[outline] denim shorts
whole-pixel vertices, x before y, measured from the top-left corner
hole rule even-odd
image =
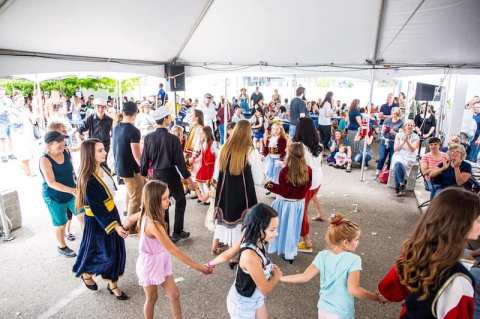
[[[231,319],[255,319],[256,315],[256,310],[263,306],[265,302],[265,298],[263,294],[257,288],[251,297],[245,297],[240,295],[237,291],[234,284],[233,284],[228,294],[227,299],[227,309]]]

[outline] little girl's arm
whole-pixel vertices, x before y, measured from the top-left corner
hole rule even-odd
[[[236,243],[230,248],[219,255],[208,263],[208,265],[213,267],[217,265],[231,260],[232,259],[239,253],[240,249],[240,241]]]
[[[348,290],[350,294],[359,299],[367,299],[375,301],[382,302],[383,300],[376,294],[371,292],[360,286],[360,271],[354,271],[349,273],[348,278]]]
[[[312,263],[303,273],[294,275],[284,276],[280,278],[280,281],[286,283],[295,283],[293,284],[300,283],[307,283],[317,275],[319,274],[319,271]]]
[[[183,263],[188,266],[192,268],[205,274],[210,274],[212,270],[208,267],[195,262],[188,256],[183,253],[170,239],[165,230],[162,226],[156,226],[151,223],[147,225],[147,232],[154,235],[155,238],[161,243],[164,248]]]

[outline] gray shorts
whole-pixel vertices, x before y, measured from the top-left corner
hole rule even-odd
[[[240,295],[237,291],[234,284],[233,284],[228,294],[227,299],[227,309],[231,319],[255,319],[256,315],[256,310],[263,306],[265,302],[265,298],[263,294],[257,288],[251,297],[245,297]]]

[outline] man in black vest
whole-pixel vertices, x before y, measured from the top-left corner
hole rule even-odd
[[[144,143],[144,147],[141,160],[141,174],[150,178],[162,181],[168,184],[170,194],[175,200],[175,219],[173,233],[171,236],[173,242],[188,238],[191,234],[184,230],[184,216],[186,205],[186,200],[181,178],[185,180],[190,190],[194,190],[198,187],[192,180],[186,166],[182,148],[180,141],[175,135],[169,133],[168,128],[172,121],[169,111],[164,107],[160,107],[151,114],[157,125],[157,129],[153,132],[145,136]],[[167,226],[169,227],[169,215],[167,210],[165,217]]]

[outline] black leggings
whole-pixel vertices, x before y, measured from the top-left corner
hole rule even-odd
[[[331,137],[331,125],[319,125],[319,132],[321,143],[326,151],[328,148]]]

